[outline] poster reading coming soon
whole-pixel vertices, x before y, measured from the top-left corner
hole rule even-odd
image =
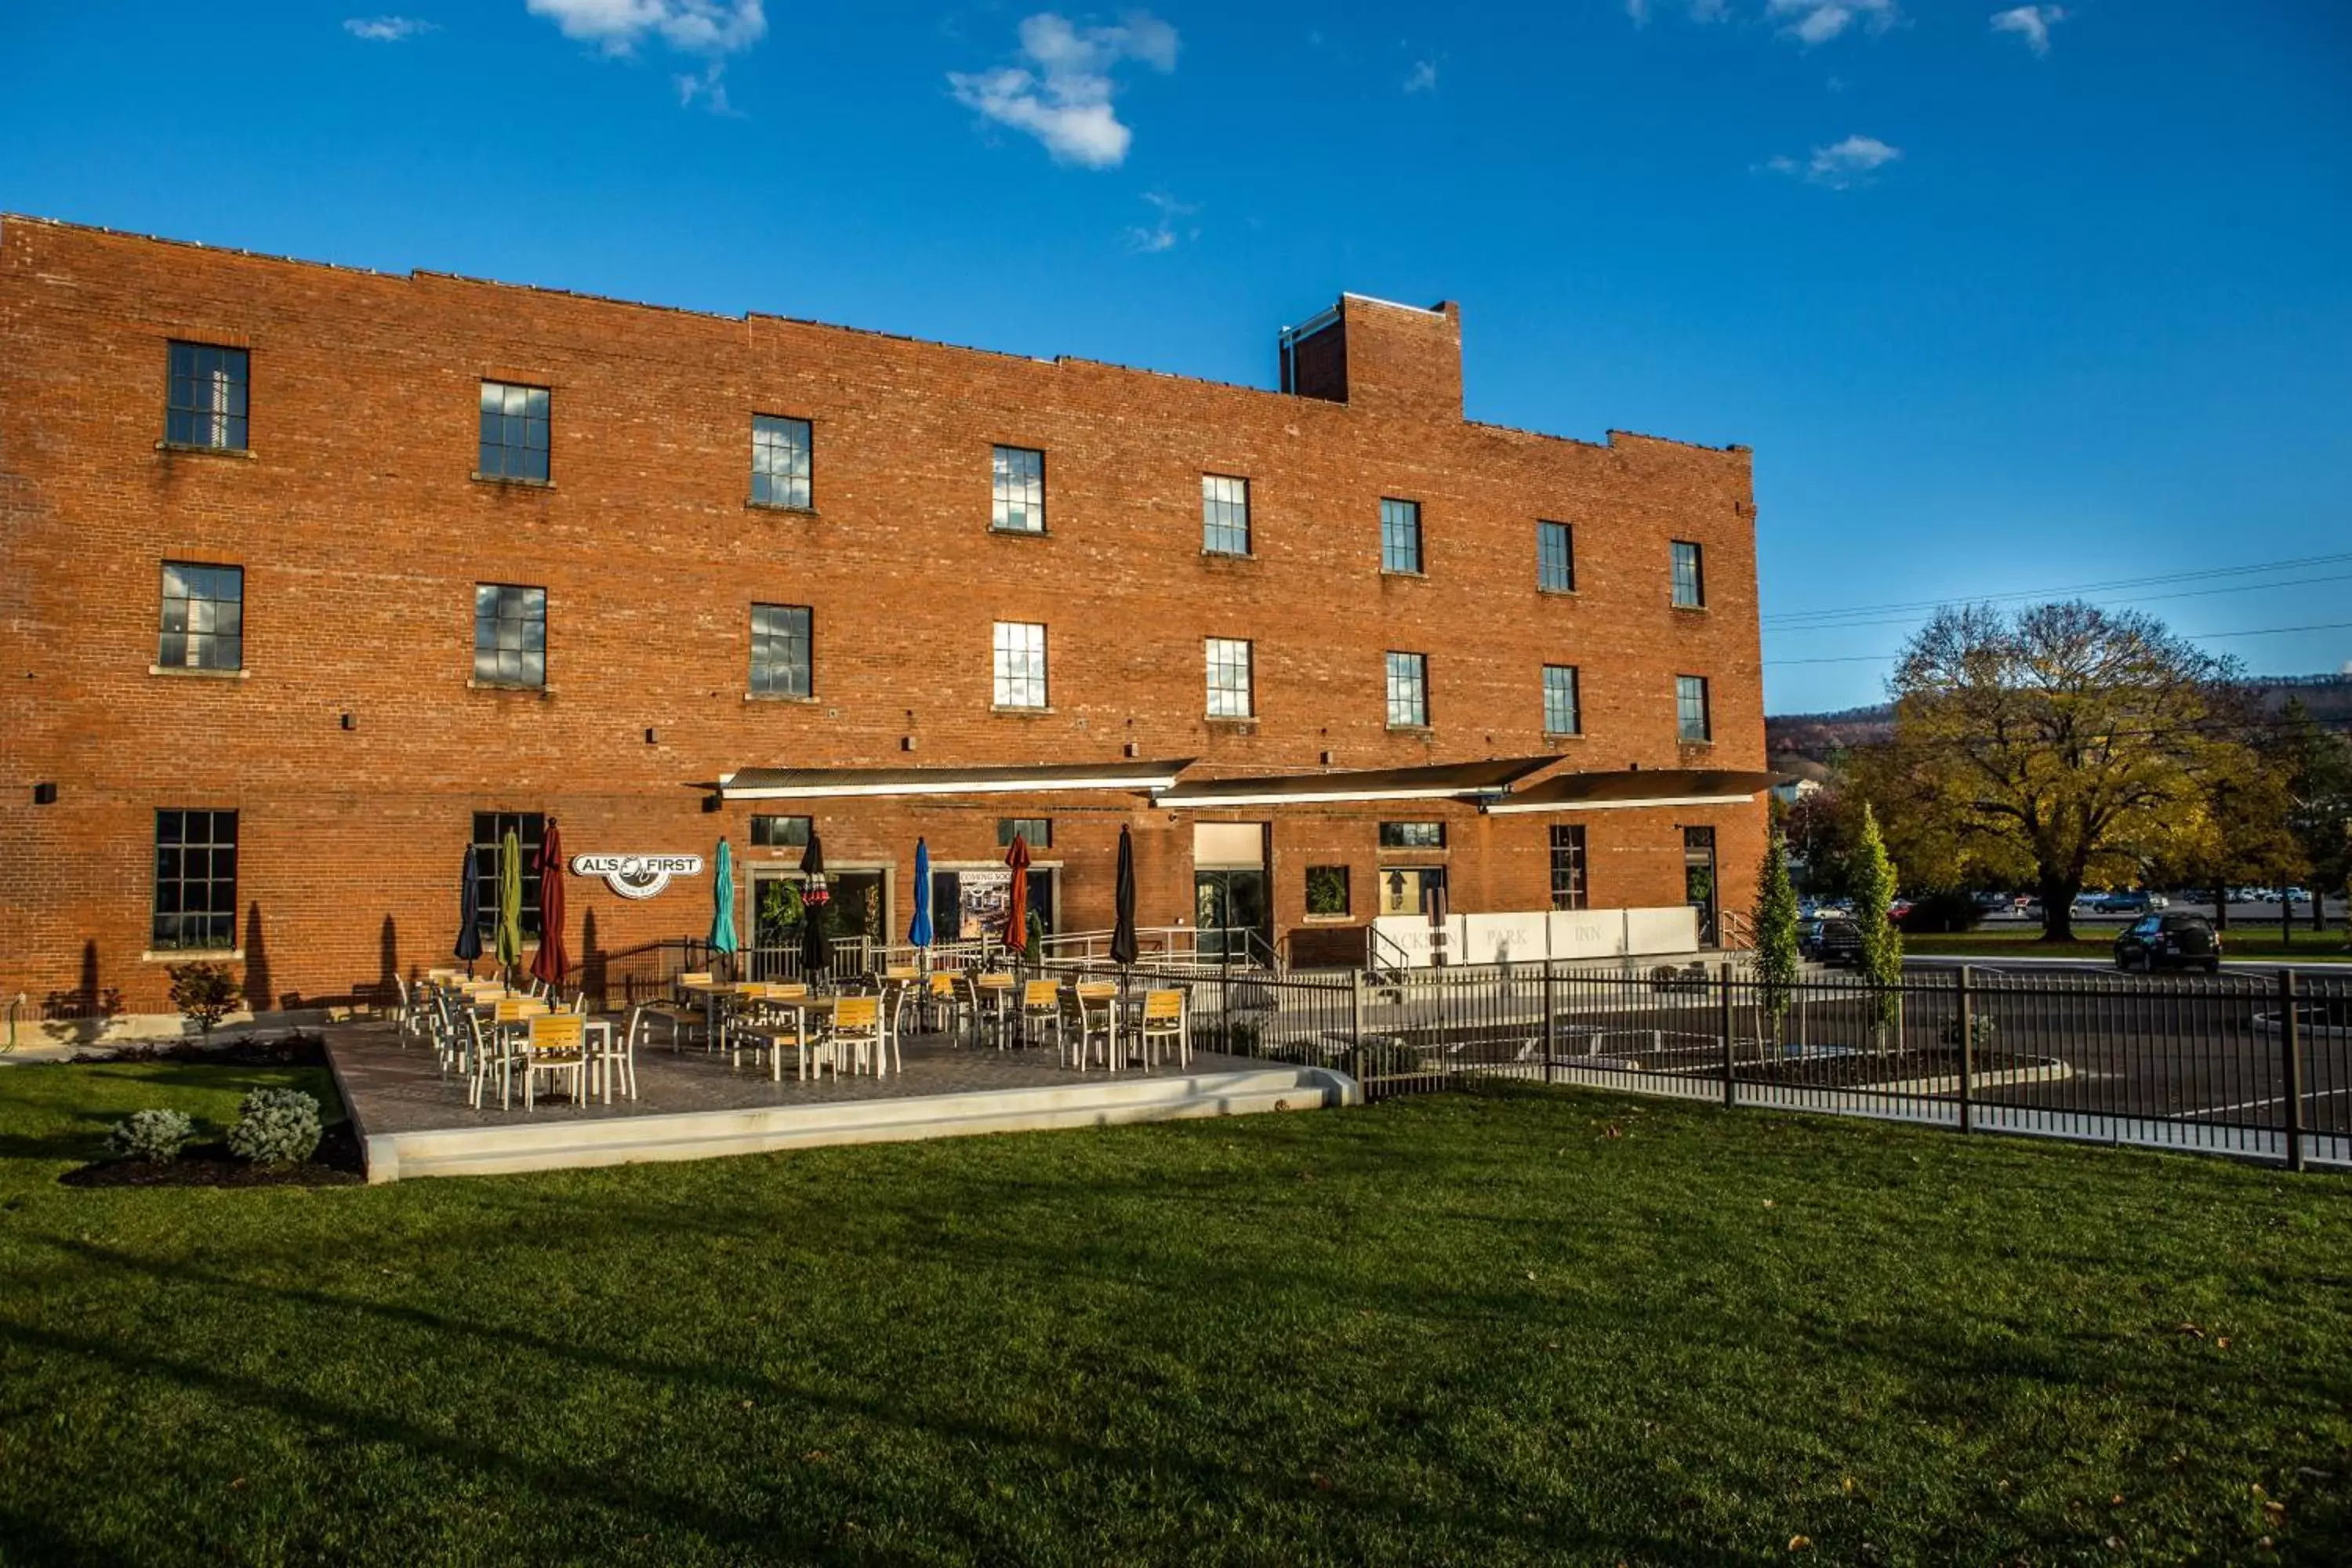
[[[958,873],[957,935],[970,941],[989,934],[1002,934],[1008,908],[1011,885],[1010,868],[962,870]]]

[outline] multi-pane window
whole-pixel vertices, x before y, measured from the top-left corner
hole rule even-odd
[[[1052,823],[1050,818],[1015,818],[998,819],[997,835],[999,847],[1009,847],[1016,835],[1022,837],[1032,849],[1050,847],[1052,844]]]
[[[248,447],[249,357],[247,350],[177,342],[169,344],[166,444],[219,450],[242,451]]]
[[[812,457],[812,426],[805,420],[756,415],[753,420],[751,499],[755,504],[804,510],[811,506]]]
[[[806,606],[754,604],[751,609],[751,690],[755,694],[806,698],[813,694],[812,666],[812,610]]]
[[[1672,542],[1672,604],[1678,607],[1704,607],[1705,601],[1702,547],[1698,543],[1676,541]]]
[[[546,636],[546,592],[539,587],[483,584],[476,587],[475,651],[474,661],[475,680],[483,684],[541,688],[545,683]]]
[[[1205,638],[1207,714],[1213,718],[1248,718],[1254,714],[1253,670],[1253,644],[1247,639]]]
[[[1311,918],[1347,917],[1350,912],[1349,868],[1343,865],[1307,866],[1305,878],[1305,913]]]
[[[1249,484],[1246,479],[1204,474],[1202,479],[1203,522],[1203,551],[1208,553],[1246,555],[1251,552]]]
[[[995,530],[1021,532],[1043,532],[1045,529],[1044,451],[1000,446],[992,449],[992,525]]]
[[[1550,592],[1572,592],[1575,586],[1573,537],[1570,525],[1562,522],[1538,521],[1538,585],[1541,590]]]
[[[754,847],[804,847],[809,840],[812,819],[805,816],[771,815],[753,815],[751,826],[751,842]]]
[[[487,381],[481,383],[478,473],[484,479],[547,482],[550,477],[550,431],[549,392],[545,388]]]
[[[1553,825],[1549,830],[1551,908],[1557,910],[1584,910],[1588,907],[1585,828],[1580,825]]]
[[[478,812],[472,814],[472,832],[477,883],[478,930],[487,944],[493,942],[500,911],[499,879],[504,837],[509,830],[517,835],[520,861],[520,932],[527,941],[541,935],[541,879],[538,864],[545,829],[545,816],[540,813]]]
[[[1384,821],[1379,825],[1379,846],[1383,848],[1444,848],[1446,842],[1445,825],[1441,821]]]
[[[1685,742],[1708,742],[1711,738],[1707,681],[1706,678],[1694,676],[1678,676],[1676,679],[1677,727],[1679,739]]]
[[[1390,651],[1386,656],[1386,688],[1387,724],[1392,728],[1415,728],[1428,725],[1428,699],[1427,659],[1424,654]]]
[[[1546,665],[1543,668],[1543,691],[1544,731],[1548,734],[1570,736],[1580,731],[1577,667]]]
[[[218,566],[165,561],[163,564],[158,665],[164,668],[233,670],[242,668],[242,569],[236,566]]]
[[[1381,503],[1381,565],[1384,572],[1418,574],[1423,571],[1422,526],[1420,503],[1411,500],[1383,499]]]
[[[993,626],[993,703],[1000,708],[1044,709],[1047,704],[1046,627],[1041,624],[998,622]]]
[[[156,811],[152,946],[158,951],[198,949],[228,950],[236,946],[237,817],[236,810],[173,809]]]

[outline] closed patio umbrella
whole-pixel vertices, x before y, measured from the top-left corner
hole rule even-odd
[[[478,863],[477,848],[469,844],[465,852],[461,868],[460,924],[452,953],[467,963],[469,976],[472,965],[482,954],[482,942],[478,927],[480,915]]]
[[[564,934],[565,914],[564,865],[558,825],[552,818],[547,822],[536,865],[540,879],[542,937],[529,973],[550,986],[561,985],[567,977],[569,961]]]
[[[804,875],[803,893],[803,910],[802,931],[803,980],[811,980],[829,971],[830,950],[825,932],[825,913],[831,898],[826,887],[821,836],[812,824],[809,839],[799,867]]]
[[[926,840],[919,836],[914,860],[912,900],[913,912],[908,933],[908,942],[925,956],[934,939],[934,928],[931,911],[930,859]]]
[[[1030,864],[1030,852],[1024,835],[1015,832],[1005,858],[1011,875],[1007,900],[1006,926],[1004,942],[1008,950],[1016,954],[1024,953],[1026,944],[1027,889],[1027,869]]]
[[[1124,969],[1137,963],[1139,946],[1136,924],[1137,889],[1131,829],[1123,824],[1118,843],[1115,876],[1115,920],[1109,952],[1112,962]]]
[[[740,945],[734,920],[735,889],[731,849],[728,840],[722,837],[718,844],[714,858],[714,900],[709,943],[713,952],[730,957],[738,952]]]
[[[521,952],[521,856],[518,834],[510,827],[501,842],[499,874],[499,912],[496,933],[496,954],[501,969],[510,974]]]

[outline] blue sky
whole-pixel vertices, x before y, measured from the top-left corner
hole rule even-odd
[[[1149,12],[870,0],[389,0],[395,9],[328,4],[7,5],[0,16],[0,208],[386,269],[434,268],[731,312],[753,308],[1034,354],[1067,353],[1265,385],[1278,331],[1348,289],[1412,301],[1462,300],[1471,416],[1590,439],[1612,427],[1756,448],[1769,705],[1781,711],[1872,700],[1919,604],[2097,584],[2194,633],[2327,627],[2210,641],[2259,672],[2317,672],[2351,660],[2352,396],[2352,10],[2330,0],[2091,0],[2014,7],[2000,0],[1576,0],[1501,6],[1155,0]]]

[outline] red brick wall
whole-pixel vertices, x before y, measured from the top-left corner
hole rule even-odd
[[[241,812],[240,900],[257,910],[271,995],[331,996],[379,976],[389,921],[399,969],[437,961],[453,933],[457,868],[475,809],[545,809],[562,818],[568,848],[705,852],[722,830],[746,847],[749,807],[705,815],[693,784],[746,765],[995,763],[1197,755],[1202,773],[1373,767],[1557,751],[1574,766],[1761,766],[1763,749],[1748,456],[1630,435],[1596,446],[1462,421],[1457,317],[1346,300],[1350,403],[1337,404],[1070,360],[1047,363],[761,316],[730,320],[429,275],[385,277],[12,218],[0,225],[0,987],[39,995],[96,975],[136,1010],[159,1005],[165,983],[146,949],[155,806],[234,806]],[[918,830],[942,858],[995,859],[998,816],[1055,815],[1069,925],[1105,922],[1118,822],[1137,825],[1146,923],[1190,917],[1190,817],[1095,796],[961,805],[819,805],[832,856],[909,862]],[[1761,810],[1591,814],[1595,904],[1679,902],[1681,820],[1719,822],[1729,903],[1744,904],[1763,828]],[[152,675],[162,559],[245,567],[245,679]],[[167,339],[242,345],[252,353],[251,458],[161,452]],[[549,591],[548,691],[469,690],[473,584],[540,584]],[[1486,819],[1452,807],[1456,909],[1541,907],[1546,816]],[[488,376],[552,388],[552,487],[475,482],[477,383]],[[1344,855],[1366,904],[1378,817],[1371,810],[1276,814],[1277,924],[1302,918],[1304,866]],[[814,701],[746,701],[749,605],[814,606]],[[750,423],[755,411],[814,421],[814,513],[748,508]],[[1001,617],[1049,625],[1052,710],[1031,717],[991,712],[990,623]],[[1047,537],[992,535],[988,448],[1000,441],[1047,451]],[[631,905],[574,879],[606,949],[699,929],[708,880]],[[1254,638],[1257,719],[1242,724],[1203,719],[1202,637]],[[1201,554],[1201,473],[1250,478],[1255,557]],[[1432,731],[1385,729],[1382,651],[1429,654]],[[1379,573],[1381,497],[1423,503],[1426,576]],[[1541,734],[1540,665],[1580,665],[1585,735],[1549,743]],[[1536,592],[1536,521],[1576,525],[1578,593]],[[1668,541],[1705,544],[1710,604],[1702,614],[1668,608]],[[1716,743],[1677,745],[1672,681],[1678,672],[1711,679]]]

